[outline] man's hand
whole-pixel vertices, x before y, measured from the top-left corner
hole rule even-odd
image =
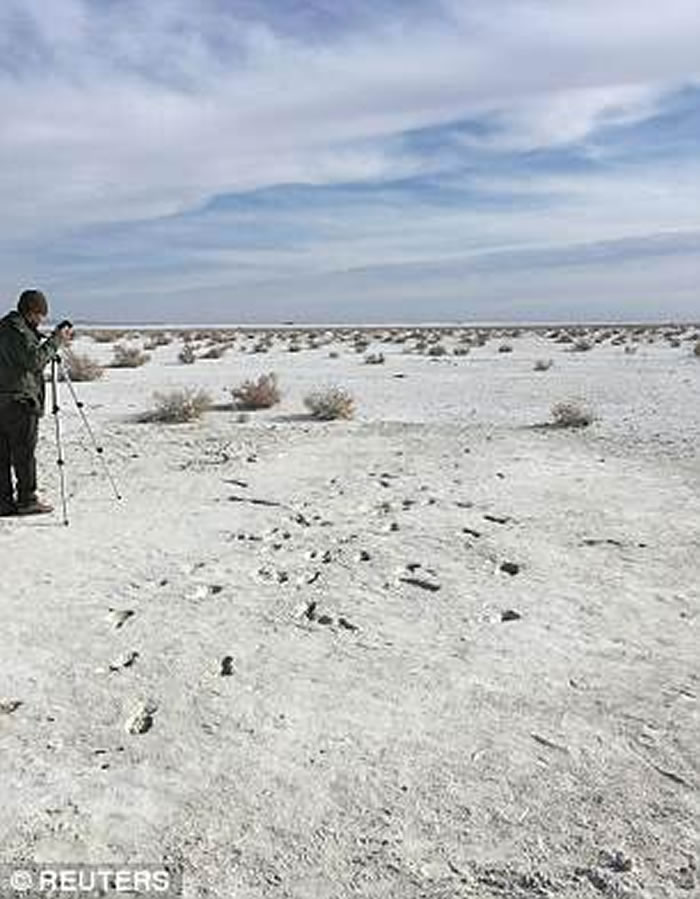
[[[63,320],[54,330],[54,335],[61,346],[65,345],[73,339],[73,327],[71,322],[67,320]]]

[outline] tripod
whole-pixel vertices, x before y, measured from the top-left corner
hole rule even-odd
[[[67,504],[65,470],[65,462],[62,445],[58,398],[58,373],[60,369],[62,377],[67,386],[97,455],[100,459],[105,474],[118,501],[122,498],[103,455],[103,447],[98,444],[92,428],[84,410],[84,404],[78,397],[68,371],[60,355],[56,354],[51,361],[51,377],[52,411],[54,418],[57,453],[57,463],[59,474],[61,502],[64,525],[69,526]]]

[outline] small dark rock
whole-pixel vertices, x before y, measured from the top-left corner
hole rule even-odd
[[[233,669],[233,657],[227,654],[221,661],[220,676],[232,676],[234,672]]]
[[[511,609],[507,609],[509,610],[504,610],[501,614],[501,621],[504,622],[519,620],[522,617],[520,613]]]

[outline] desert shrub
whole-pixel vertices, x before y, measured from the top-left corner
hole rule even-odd
[[[335,350],[331,350],[328,354],[328,358],[335,359],[339,358],[339,352]]]
[[[173,339],[170,336],[159,332],[152,334],[144,346],[144,349],[149,350],[153,350],[159,347],[169,345]]]
[[[372,353],[365,356],[364,360],[363,360],[365,364],[382,364],[386,361],[383,353]]]
[[[120,333],[116,331],[104,330],[95,330],[90,332],[90,336],[96,343],[111,343],[119,337]]]
[[[273,372],[259,377],[257,381],[247,380],[237,388],[232,388],[230,392],[235,407],[240,410],[252,410],[269,408],[280,402],[281,396],[278,386],[277,377]]]
[[[639,349],[638,345],[628,344],[624,346],[624,350],[625,354],[632,355],[636,353]]]
[[[447,354],[447,350],[443,345],[439,343],[435,343],[429,347],[427,351],[427,355],[431,357],[438,357],[443,356]]]
[[[453,348],[453,356],[464,356],[469,354],[470,350],[470,346],[463,344],[461,344]]]
[[[334,386],[329,388],[315,391],[307,395],[304,399],[304,405],[310,411],[314,418],[322,420],[347,419],[352,418],[354,411],[354,400],[350,394],[341,387]]]
[[[220,343],[212,346],[202,354],[201,359],[218,359],[222,357],[229,347],[227,344],[220,344]]]
[[[194,364],[196,357],[194,348],[190,342],[186,342],[180,350],[178,354],[178,361],[184,364]]]
[[[73,381],[80,382],[99,380],[104,374],[104,369],[101,365],[86,354],[79,354],[69,349],[62,351],[61,357],[69,378]]]
[[[141,421],[171,423],[184,423],[198,419],[211,406],[211,398],[204,390],[189,388],[172,390],[166,393],[154,392],[154,408],[142,416]]]
[[[133,368],[142,366],[149,360],[150,356],[146,353],[142,351],[140,347],[120,343],[114,346],[113,351],[113,359],[111,363],[111,367],[120,368]]]
[[[555,426],[563,428],[580,428],[588,426],[593,422],[594,418],[593,412],[584,404],[574,400],[559,402],[553,405],[551,409],[552,416]]]
[[[583,337],[580,337],[576,339],[571,348],[575,352],[583,352],[591,350],[593,345],[590,340]]]
[[[693,352],[696,357],[700,357],[700,341],[699,341],[695,344]]]
[[[553,360],[549,359],[537,359],[534,364],[534,371],[545,371],[549,369],[553,364]]]
[[[288,346],[288,352],[300,352],[302,348],[300,344],[296,343],[290,343]]]
[[[498,348],[498,353],[509,353],[513,351],[512,345],[508,343],[501,343]]]

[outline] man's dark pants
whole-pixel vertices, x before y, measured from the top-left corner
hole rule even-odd
[[[37,486],[35,451],[37,443],[39,417],[30,405],[17,401],[0,401],[0,509],[14,506],[11,469],[14,469],[17,491],[17,505],[29,504],[35,498]]]

